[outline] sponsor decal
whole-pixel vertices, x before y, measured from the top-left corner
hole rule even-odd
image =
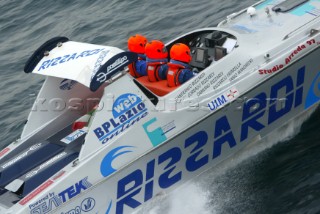
[[[91,198],[87,198],[82,201],[81,206],[81,210],[85,212],[89,212],[90,211],[94,208],[95,204],[95,200],[94,199],[90,197]]]
[[[27,156],[29,152],[34,151],[40,148],[42,144],[43,143],[39,143],[35,145],[34,145],[29,148],[30,149],[26,151],[14,158],[15,159],[10,160],[1,166],[4,169],[10,166],[18,161],[23,158]]]
[[[129,93],[121,95],[117,98],[113,104],[112,110],[113,118],[111,118],[101,125],[93,130],[96,136],[102,144],[106,143],[114,137],[118,135],[126,130],[131,126],[140,121],[140,120],[148,115],[148,111],[144,103],[141,98],[134,94]]]
[[[133,148],[133,146],[120,146],[110,151],[104,158],[101,163],[100,167],[100,171],[103,176],[106,177],[113,173],[117,171],[117,170],[112,167],[112,164],[115,159],[119,156],[124,155],[122,154],[133,152],[130,150],[122,150],[124,149]]]
[[[27,203],[40,193],[52,184],[53,184],[53,181],[52,180],[48,180],[36,189],[30,193],[19,202],[19,204],[24,205]]]
[[[142,125],[144,130],[152,144],[155,147],[160,144],[167,140],[167,138],[165,134],[176,128],[174,121],[172,121],[165,125],[161,127],[160,127],[156,125],[157,119],[158,118],[153,118],[151,119]]]
[[[235,98],[239,96],[239,91],[235,88],[233,88],[228,91],[214,99],[210,102],[208,104],[209,109],[212,111],[214,111],[220,108],[226,104],[227,103],[231,101]]]
[[[239,94],[238,90],[234,88],[230,90],[229,91],[227,94],[228,99],[232,99],[238,96]]]
[[[93,198],[89,197],[90,198],[86,198],[82,201],[80,206],[76,206],[75,208],[70,210],[66,212],[61,212],[61,214],[81,214],[83,212],[90,212],[95,206],[95,200]]]
[[[91,78],[91,81],[101,66],[102,63],[104,59],[109,52],[109,50],[103,50],[100,54],[94,66]]]
[[[243,64],[239,63],[233,68],[229,71],[225,77],[225,79],[229,78],[229,81],[233,81],[234,80],[239,76],[253,63],[253,59],[252,58],[250,59],[242,65]],[[221,80],[217,83],[219,84],[214,85],[213,88],[214,90],[218,88],[221,84],[220,82]]]
[[[59,89],[60,88],[62,90],[71,90],[77,83],[77,81],[66,79],[65,79],[61,81]]]
[[[52,177],[52,180],[56,181],[57,180],[63,176],[63,175],[67,172],[63,170],[57,173],[57,174]]]
[[[157,121],[157,118],[152,118],[152,119],[143,124],[143,128],[149,139],[154,147],[155,147],[160,144],[166,140],[167,140],[167,138],[164,134],[164,132],[162,128],[156,126],[156,127],[152,129],[152,127],[150,129],[150,126],[154,126],[153,124]]]
[[[109,59],[102,65],[99,68],[95,73],[90,83],[90,88],[92,91],[96,91],[102,84],[112,78],[114,75],[119,74],[120,71],[124,70],[125,67],[134,62],[138,60],[138,55],[135,53],[131,52],[127,51],[129,52],[122,52],[115,55]]]
[[[307,95],[305,105],[305,109],[309,108],[310,107],[314,104],[320,101],[320,72],[319,72],[312,82],[312,83]]]
[[[128,58],[127,56],[123,56],[123,57],[118,59],[112,64],[107,67],[107,73],[110,73],[114,71],[115,70],[128,62]]]
[[[81,193],[82,191],[87,189],[93,185],[88,181],[88,177],[84,178],[78,182],[57,194],[54,192],[48,194],[44,197],[36,202],[29,205],[30,212],[31,214],[48,213],[67,201]],[[83,200],[88,203],[85,204],[88,210],[91,208],[93,209],[95,202],[91,201],[90,205],[89,201]],[[19,202],[22,206],[28,202],[26,202],[23,204]],[[51,183],[50,184],[54,183],[50,179]],[[25,197],[27,197],[32,194],[32,193],[27,196]],[[31,199],[27,200],[30,201]],[[82,208],[82,203],[81,206]]]
[[[275,73],[276,72],[282,69],[284,66],[283,64],[279,64],[281,65],[276,65],[274,66],[270,69],[260,69],[259,72],[260,75],[267,74]]]
[[[201,89],[198,87],[200,80],[204,78],[206,74],[204,73],[200,73],[200,74],[195,76],[194,78],[189,81],[191,81],[186,88],[179,93],[176,98],[177,99],[179,99],[185,96],[186,95],[188,95],[190,97],[195,91],[191,93],[190,94],[192,88],[193,89],[194,87],[197,88]]]
[[[165,125],[160,128],[163,130],[163,135],[164,135],[169,132],[176,128],[176,126],[174,120]]]
[[[69,144],[77,139],[81,136],[87,133],[86,132],[86,131],[79,129],[73,132],[69,135],[62,139],[60,141],[66,144]]]
[[[59,154],[50,159],[46,162],[42,164],[35,169],[26,174],[25,178],[30,178],[37,174],[38,172],[39,171],[44,168],[50,165],[63,157],[68,153],[65,152],[63,152]]]
[[[143,203],[152,199],[155,195],[154,190],[158,188],[165,190],[182,181],[184,176],[189,175],[216,160],[224,154],[222,153],[234,148],[257,134],[262,132],[265,128],[279,120],[294,109],[299,108],[303,103],[303,88],[305,72],[305,67],[301,67],[297,72],[297,78],[294,79],[289,75],[285,77],[271,86],[269,91],[263,91],[258,93],[249,101],[244,103],[242,107],[242,116],[235,118],[228,118],[228,115],[222,115],[215,120],[211,121],[212,126],[208,126],[189,134],[182,142],[172,143],[175,147],[170,148],[159,155],[142,164],[137,168],[132,170],[128,170],[127,174],[118,180],[117,187],[117,196],[115,209],[115,213],[120,214],[127,212],[138,207]],[[276,98],[285,90],[285,104],[281,106],[276,105]],[[240,120],[236,123],[239,128],[240,132],[236,134],[232,131],[236,128],[231,126],[230,120]]]
[[[80,53],[75,53],[62,56],[57,57],[53,59],[44,61],[38,70],[38,71],[47,69],[47,68],[55,66],[59,64],[63,64],[70,61],[71,60],[77,60],[80,58],[82,58],[94,55],[100,53],[100,52],[105,49],[95,49],[91,50],[87,50]]]
[[[82,191],[87,189],[91,187],[92,185],[88,180],[87,181],[88,177],[85,177],[85,178],[81,180],[77,183],[69,187],[63,191],[58,194],[62,200],[63,203],[76,196],[82,192]]]
[[[213,72],[209,74],[201,73],[192,79],[188,85],[174,98],[176,99],[181,99],[187,97],[189,98],[195,95],[200,96],[206,92],[211,90],[215,90],[217,89],[228,81],[232,81],[242,74],[253,62],[252,58],[242,64],[241,62],[238,63],[234,66],[227,72],[226,73],[222,72],[217,73]]]
[[[108,74],[109,74],[116,70],[122,66],[123,66],[127,63],[129,62],[127,56],[123,56],[123,57],[118,59],[113,63],[107,67],[107,72],[105,73],[101,73],[97,75],[97,81],[101,83],[105,82],[108,78]]]
[[[63,203],[60,197],[53,192],[48,194],[47,195],[34,203],[33,203],[28,206],[30,210],[30,214],[40,214],[38,213],[44,214],[48,213],[60,206]]]
[[[306,45],[303,44],[303,45],[297,47],[296,50],[294,50],[287,58],[286,56],[285,63],[286,65],[290,63],[295,57],[297,55],[303,50],[306,49]],[[313,39],[313,43],[315,44],[315,42]]]
[[[9,150],[10,152],[10,148],[6,147],[8,148],[4,148],[0,153],[0,157],[1,157],[7,153]]]
[[[241,66],[241,62],[238,63],[232,68],[227,72],[227,77],[231,77]]]
[[[304,51],[306,49],[311,46],[317,45],[319,43],[314,40],[316,39],[312,39],[307,41],[303,44],[298,46],[295,50],[291,52],[291,54],[286,57],[284,63],[281,63],[273,66],[272,68],[268,69],[260,69],[259,72],[260,75],[271,74],[279,71],[287,65],[291,63],[292,61],[296,59],[298,55]]]

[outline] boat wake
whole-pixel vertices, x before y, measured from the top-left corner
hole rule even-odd
[[[230,212],[239,212],[241,208],[241,205],[233,203],[238,200],[236,198],[247,196],[245,193],[249,187],[251,192],[254,187],[254,184],[249,184],[250,186],[240,184],[235,181],[230,181],[230,179],[237,180],[241,174],[241,176],[245,175],[249,181],[253,172],[246,169],[239,164],[244,161],[250,159],[250,163],[254,164],[259,158],[258,154],[270,148],[278,143],[292,139],[295,135],[299,133],[301,126],[310,116],[316,110],[317,106],[316,106],[300,115],[283,126],[275,130],[265,138],[254,141],[237,154],[223,162],[216,167],[202,174],[195,179],[179,187],[170,194],[163,194],[156,197],[151,201],[147,203],[139,210],[134,214],[160,214],[164,213],[173,214],[181,213],[188,214],[200,213],[207,214],[214,214]],[[255,206],[259,203],[259,198],[251,195],[252,198],[247,200],[255,200]],[[253,207],[254,211],[259,211],[259,207]],[[229,207],[234,204],[233,208]],[[245,201],[248,199],[243,199],[241,200]]]

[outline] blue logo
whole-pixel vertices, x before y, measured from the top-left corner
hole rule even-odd
[[[316,103],[320,100],[320,72],[319,72],[313,81],[307,95],[305,105],[305,109],[309,108],[311,106]]]
[[[224,95],[222,95],[213,100],[209,103],[208,104],[209,109],[212,111],[217,109],[222,106],[226,103],[228,102],[228,101]]]
[[[90,211],[94,208],[95,204],[95,200],[93,198],[89,197],[89,198],[84,199],[81,204],[81,210],[85,212],[89,212]]]
[[[86,132],[80,129],[75,131],[74,132],[62,139],[60,141],[65,143],[68,144],[74,141],[83,135],[87,133]]]
[[[53,210],[60,206],[67,201],[76,196],[80,194],[82,191],[87,189],[93,185],[88,181],[88,177],[83,178],[83,179],[71,186],[70,186],[63,191],[58,194],[53,193],[55,192],[50,193],[43,198],[38,201],[34,203],[29,205],[30,211],[30,213],[48,213]],[[70,210],[66,212],[63,213],[66,214],[70,214],[81,213],[81,211],[87,212],[93,209],[95,205],[95,200],[92,198],[87,198],[82,201],[81,206],[77,206]]]
[[[76,81],[67,79],[65,79],[61,81],[59,89],[60,88],[62,90],[71,90],[77,83]]]
[[[235,88],[233,88],[229,90],[230,91],[225,93],[221,95],[220,95],[216,98],[212,100],[212,101],[208,103],[208,108],[212,111],[216,110],[220,108],[226,104],[227,103],[233,100],[234,98],[239,96],[239,91]]]
[[[121,133],[139,121],[143,118],[148,115],[147,109],[144,103],[137,95],[129,93],[119,96],[114,102],[112,111],[113,117],[107,121],[97,128],[93,130],[97,138],[104,144],[114,137]]]
[[[100,53],[100,52],[105,49],[96,49],[92,50],[87,50],[80,53],[76,53],[70,54],[63,56],[60,57],[60,56],[53,59],[44,61],[38,70],[38,71],[47,69],[47,68],[68,62],[71,60],[76,60],[79,58],[87,57],[93,55]]]
[[[124,94],[118,97],[114,103],[113,106],[112,112],[114,117],[119,117],[124,114],[129,110],[138,104],[138,103],[142,103],[142,100],[136,95],[128,93],[129,94]]]
[[[93,185],[87,180],[88,178],[89,177],[85,177],[85,178],[81,180],[77,183],[76,184],[69,187],[60,193],[58,194],[62,200],[63,203],[76,196],[82,192],[82,191],[87,189],[91,187]]]
[[[117,158],[117,157],[122,155],[126,153],[133,152],[130,150],[121,151],[122,149],[127,148],[131,148],[134,146],[120,146],[110,151],[104,158],[101,163],[100,170],[101,174],[105,177],[106,177],[118,170],[115,170],[112,166],[113,161]]]

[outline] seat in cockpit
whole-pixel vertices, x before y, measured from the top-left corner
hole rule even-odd
[[[159,96],[163,96],[175,90],[175,89],[180,86],[170,87],[168,85],[167,80],[163,80],[155,82],[150,82],[147,76],[143,76],[135,79],[137,80],[137,81],[150,90],[150,91]]]

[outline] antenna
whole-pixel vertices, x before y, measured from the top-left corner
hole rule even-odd
[[[270,10],[267,6],[265,9],[266,14],[269,16],[270,16]]]

